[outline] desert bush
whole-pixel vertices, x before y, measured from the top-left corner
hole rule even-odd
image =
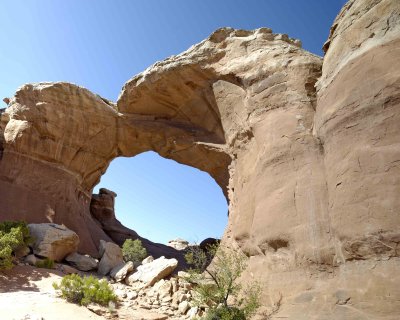
[[[147,257],[147,250],[143,247],[142,242],[138,239],[134,240],[130,239],[126,239],[122,247],[122,249],[123,257],[126,262],[131,261],[132,261],[136,266],[140,264],[143,259]]]
[[[40,268],[53,269],[54,267],[54,260],[47,258],[46,258],[42,260],[38,260],[35,264],[36,267]]]
[[[29,230],[27,225],[26,222],[22,221],[5,221],[0,223],[0,232],[9,233],[13,228],[17,228],[21,232],[23,240],[23,244],[28,245],[32,243],[32,239],[30,236]]]
[[[57,283],[53,283],[53,287],[57,290],[61,290],[61,296],[65,299],[70,302],[75,303],[82,305],[86,305],[90,303],[96,303],[104,306],[108,306],[110,302],[115,302],[117,298],[113,291],[110,287],[105,279],[100,280],[94,276],[84,277],[74,274],[64,276],[59,285]]]
[[[243,310],[238,309],[240,308],[233,307],[221,306],[219,307],[210,309],[202,319],[205,320],[246,320],[246,316]]]
[[[249,283],[245,289],[237,281],[247,266],[246,262],[247,258],[245,255],[238,251],[216,245],[209,247],[207,252],[196,246],[190,248],[185,256],[186,260],[191,267],[188,271],[189,276],[185,279],[193,284],[195,293],[194,302],[199,306],[207,305],[209,309],[203,319],[210,320],[240,320],[250,318],[260,306],[260,300],[261,290],[259,284],[255,282]]]
[[[23,246],[27,245],[31,243],[31,239],[29,235],[29,230],[25,222],[13,221],[5,221],[0,224],[0,269],[9,269],[13,267],[12,260],[13,258],[12,253],[16,250]]]
[[[22,241],[21,235],[18,229],[12,229],[10,232],[6,233],[0,231],[0,269],[8,269],[12,268],[13,264],[12,263],[12,254],[15,249],[19,246]]]

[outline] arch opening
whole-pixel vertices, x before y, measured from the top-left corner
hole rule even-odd
[[[93,190],[94,195],[105,188],[113,191],[117,195],[113,204],[115,217],[126,227],[133,230],[141,237],[156,243],[166,244],[170,240],[180,238],[192,243],[198,243],[207,238],[221,238],[227,224],[228,214],[228,206],[227,201],[221,188],[209,174],[193,167],[182,164],[172,160],[161,157],[157,152],[147,151],[132,157],[119,157],[113,160],[100,182]],[[93,206],[102,205],[92,201],[92,214],[96,214],[93,210]],[[107,233],[113,233],[115,228],[110,227]],[[111,210],[109,202],[106,206]]]

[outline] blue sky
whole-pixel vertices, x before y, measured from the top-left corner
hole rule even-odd
[[[285,33],[302,40],[304,48],[316,54],[322,55],[321,47],[327,38],[331,24],[346,0],[337,0],[130,0],[0,0],[0,98],[12,96],[17,87],[25,83],[44,81],[67,81],[81,85],[115,102],[122,86],[127,80],[157,61],[181,52],[205,38],[217,28],[225,26],[246,29],[253,29],[265,26],[272,28],[274,32]],[[220,189],[208,175],[195,169],[164,159],[153,153],[147,153],[129,159],[119,158],[113,161],[108,171],[101,181],[101,185],[117,192],[117,216],[125,224],[151,240],[163,242],[176,237],[182,237],[192,241],[199,241],[209,236],[217,237],[221,235],[226,224],[227,205]]]

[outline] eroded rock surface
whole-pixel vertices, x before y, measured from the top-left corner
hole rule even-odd
[[[163,156],[208,172],[218,183],[229,201],[229,222],[222,241],[227,245],[242,250],[250,258],[244,278],[256,278],[263,286],[263,311],[272,317],[294,319],[396,319],[400,311],[399,299],[400,187],[399,103],[400,97],[400,2],[391,0],[350,0],[334,22],[323,59],[301,49],[299,42],[265,28],[249,31],[225,28],[218,30],[205,40],[182,53],[155,64],[125,84],[116,105],[75,85],[64,83],[45,83],[26,85],[19,89],[1,116],[0,137],[0,188],[2,217],[37,222],[52,221],[65,224],[82,238],[80,250],[94,255],[100,239],[119,242],[128,237],[138,237],[137,233],[124,227],[116,220],[113,208],[115,195],[105,190],[91,199],[92,190],[112,159],[118,156],[133,156],[151,149]],[[166,246],[155,246],[162,251]]]
[[[116,155],[116,123],[117,113],[115,107],[87,90],[72,84],[62,83],[41,83],[24,85],[17,90],[8,107],[1,115],[0,132],[0,143],[4,140],[0,171],[1,217],[5,219],[19,219],[34,223],[51,222],[65,225],[82,237],[80,245],[81,251],[95,256],[100,239],[111,241],[90,214],[89,206],[91,198],[91,189],[108,165],[107,159]]]

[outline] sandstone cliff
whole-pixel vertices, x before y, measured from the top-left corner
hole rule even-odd
[[[125,84],[116,105],[75,85],[64,83],[45,83],[26,85],[20,88],[1,117],[0,134],[0,150],[4,148],[0,165],[1,217],[40,222],[50,219],[65,224],[78,233],[83,241],[80,249],[93,254],[100,239],[121,238],[126,230],[109,213],[93,210],[98,199],[91,197],[92,191],[112,159],[118,156],[133,156],[151,149],[163,156],[208,172],[221,187],[229,201],[229,219],[223,241],[249,255],[249,266],[244,277],[258,278],[264,288],[263,299],[264,311],[280,318],[299,319],[396,319],[400,313],[400,246],[400,147],[399,143],[400,65],[400,2],[391,0],[352,0],[346,4],[334,22],[322,59],[300,48],[300,42],[266,28],[250,31],[220,28],[207,39],[182,53],[155,64]]]

